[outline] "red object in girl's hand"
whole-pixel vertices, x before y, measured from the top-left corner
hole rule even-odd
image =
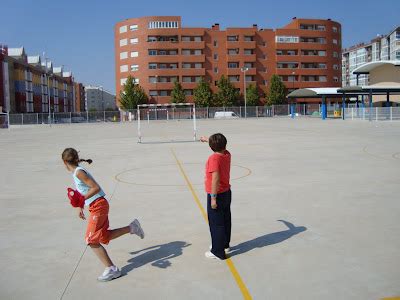
[[[83,208],[84,206],[85,200],[84,196],[77,191],[78,190],[73,190],[72,188],[68,188],[68,197],[70,200],[71,205],[74,207],[78,207]]]

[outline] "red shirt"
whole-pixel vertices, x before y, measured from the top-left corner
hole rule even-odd
[[[229,151],[225,150],[224,154],[216,153],[212,154],[208,159],[206,164],[205,173],[205,188],[206,192],[210,194],[212,193],[211,189],[212,185],[212,173],[218,171],[220,176],[220,181],[217,193],[222,193],[228,191],[230,188],[230,175],[231,155]]]

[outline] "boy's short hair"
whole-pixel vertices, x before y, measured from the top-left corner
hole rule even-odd
[[[227,141],[226,137],[222,134],[221,133],[217,133],[215,134],[214,134],[209,137],[209,145],[211,149],[215,152],[219,152],[224,150],[226,149]]]

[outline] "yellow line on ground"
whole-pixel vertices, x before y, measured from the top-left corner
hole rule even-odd
[[[190,190],[197,205],[198,206],[205,221],[208,223],[208,220],[206,212],[201,203],[190,181],[183,168],[181,163],[177,157],[174,150],[171,148],[172,155],[173,155],[179,168],[181,173],[185,180],[189,189]],[[248,300],[252,299],[252,298],[248,290],[236,268],[233,262],[229,257],[225,261],[240,290],[242,294],[244,299]]]

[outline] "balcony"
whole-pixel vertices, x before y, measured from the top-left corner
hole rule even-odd
[[[180,70],[180,74],[183,76],[205,76],[206,73],[205,68],[181,68]]]
[[[179,56],[177,55],[149,55],[148,57],[148,61],[154,63],[178,63],[179,60]]]
[[[163,49],[177,49],[179,46],[179,42],[161,41],[156,41],[154,42],[149,42],[147,43],[147,47],[150,49],[162,50]]]
[[[180,72],[180,69],[150,69],[147,71],[148,75],[149,76],[178,76]]]
[[[184,49],[204,49],[205,47],[205,41],[201,41],[197,42],[193,41],[182,41],[180,46]]]

